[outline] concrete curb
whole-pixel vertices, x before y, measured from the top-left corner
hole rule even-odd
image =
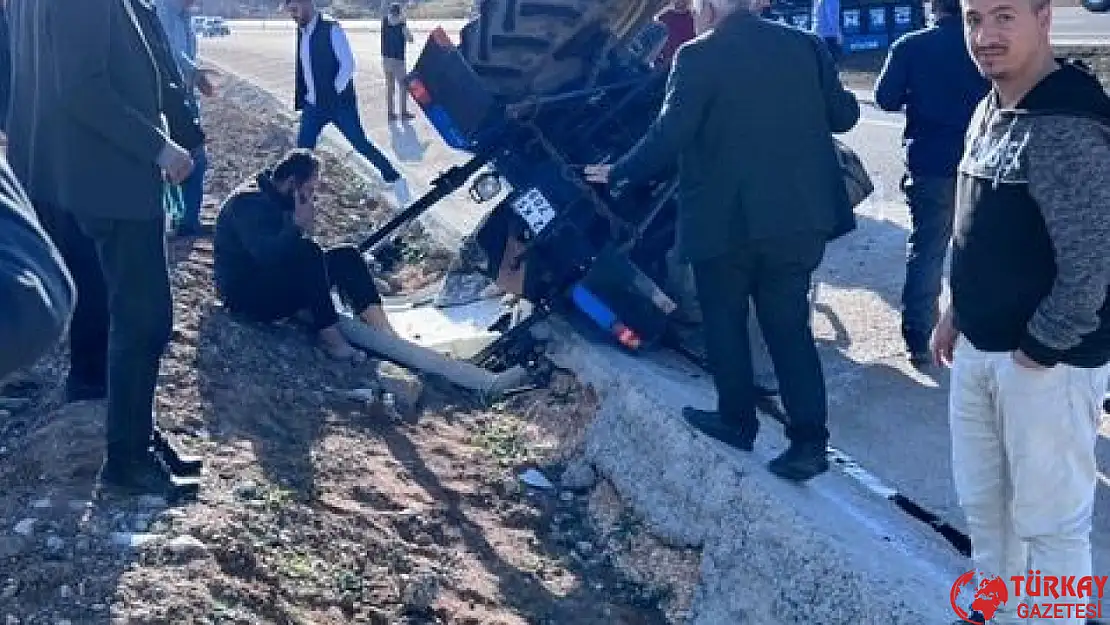
[[[954,549],[930,530],[835,471],[800,487],[780,481],[767,471],[763,463],[786,446],[779,426],[765,419],[755,454],[742,454],[697,433],[677,416],[682,405],[702,405],[714,395],[709,380],[693,380],[700,372],[672,355],[632,356],[582,337],[562,321],[553,320],[552,357],[598,391],[603,404],[587,435],[586,456],[646,520],[653,533],[675,546],[702,548],[702,577],[691,612],[690,625],[727,625],[743,623],[819,623],[826,625],[949,623],[954,617],[947,598],[952,583],[968,567]]]

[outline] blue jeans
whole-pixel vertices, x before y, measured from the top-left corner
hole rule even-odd
[[[351,143],[352,147],[377,168],[386,182],[393,182],[399,179],[400,175],[388,158],[371,143],[365,134],[356,105],[342,105],[329,109],[306,104],[301,115],[297,144],[301,148],[314,149],[324,127],[329,124],[334,124],[344,137]]]
[[[906,276],[902,296],[903,311],[902,330],[909,352],[927,352],[930,333],[940,317],[938,300],[942,290],[944,265],[952,232],[955,207],[955,178],[937,177],[905,177],[902,182],[902,190],[906,193],[911,215],[912,229],[909,237]]]
[[[185,230],[195,230],[200,228],[200,212],[203,199],[204,179],[208,164],[205,147],[202,145],[193,152],[194,170],[181,186],[183,203],[185,211],[181,221],[180,227]]]

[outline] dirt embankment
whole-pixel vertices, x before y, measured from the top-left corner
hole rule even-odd
[[[157,499],[123,500],[97,498],[92,491],[102,451],[102,408],[94,403],[57,407],[64,364],[59,352],[21,375],[0,393],[9,397],[0,427],[0,624],[157,623],[404,623],[662,625],[687,607],[697,573],[698,553],[666,549],[650,539],[612,490],[578,462],[564,475],[565,463],[576,455],[596,404],[593,393],[562,372],[550,388],[525,393],[492,408],[477,406],[447,388],[426,387],[420,412],[397,424],[367,406],[342,400],[333,391],[369,386],[375,364],[337,365],[317,354],[299,327],[255,326],[233,321],[220,307],[211,284],[211,247],[204,241],[174,245],[175,338],[165,354],[156,403],[161,423],[207,459],[201,498],[174,508]],[[221,98],[205,108],[211,142],[209,194],[216,199],[289,147],[290,130],[266,121],[260,112]],[[320,200],[319,238],[325,243],[350,242],[386,218],[344,166],[329,158]],[[417,229],[406,235],[402,257],[408,262],[384,278],[400,291],[418,288],[443,271],[446,255],[430,247]],[[518,477],[535,466],[554,483],[548,489],[525,486]]]

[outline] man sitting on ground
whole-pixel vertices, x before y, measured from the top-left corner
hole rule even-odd
[[[295,149],[286,154],[274,167],[266,169],[234,191],[221,208],[217,221],[214,244],[216,285],[219,295],[230,311],[256,321],[271,322],[307,312],[323,348],[331,357],[342,360],[357,359],[362,354],[349,344],[337,328],[338,314],[331,296],[333,286],[361,320],[376,329],[394,333],[381,305],[381,300],[367,265],[356,248],[347,246],[324,250],[311,238],[315,216],[314,198],[322,163],[309,149]]]

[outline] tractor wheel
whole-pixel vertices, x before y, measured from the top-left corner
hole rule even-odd
[[[664,5],[666,0],[478,0],[477,17],[463,29],[461,47],[464,56],[493,93],[513,102],[528,96],[553,93],[568,84],[581,79],[591,70],[593,61],[585,51],[598,49],[608,43],[629,41]]]

